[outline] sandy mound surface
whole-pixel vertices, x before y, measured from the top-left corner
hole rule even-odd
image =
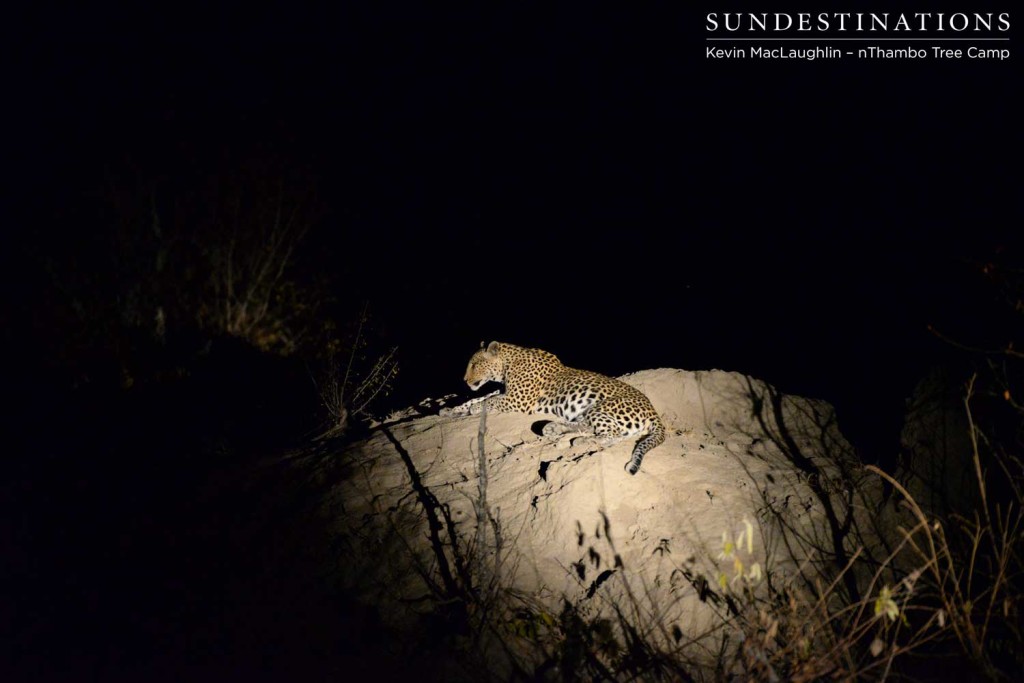
[[[633,444],[632,440],[601,449],[571,434],[554,439],[539,436],[540,415],[492,414],[486,416],[487,507],[496,524],[488,524],[483,552],[476,547],[477,529],[479,417],[424,416],[381,426],[372,436],[344,453],[351,468],[330,496],[327,509],[339,537],[351,550],[350,579],[377,603],[411,610],[426,593],[424,577],[438,571],[428,523],[412,482],[415,476],[451,517],[437,533],[456,569],[455,555],[471,556],[489,567],[509,590],[555,614],[564,601],[600,610],[625,596],[664,623],[676,623],[687,637],[699,637],[715,623],[721,584],[741,582],[733,558],[739,557],[747,575],[755,563],[781,581],[799,566],[835,570],[858,546],[877,547],[873,528],[882,509],[880,485],[861,468],[850,445],[839,432],[833,407],[824,402],[782,395],[762,382],[734,372],[661,369],[640,372],[620,378],[648,395],[670,431],[665,443],[648,453],[636,477],[623,471]],[[751,550],[737,548],[731,557],[724,546],[748,526],[755,530]],[[457,536],[453,552],[449,533]]]

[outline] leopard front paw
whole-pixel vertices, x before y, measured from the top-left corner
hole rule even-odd
[[[566,429],[565,426],[557,422],[552,421],[545,424],[542,430],[543,436],[551,438],[560,436],[566,433]]]
[[[454,406],[452,407],[447,407],[443,408],[439,411],[438,415],[442,417],[451,417],[464,416],[469,414],[469,410],[464,406]]]

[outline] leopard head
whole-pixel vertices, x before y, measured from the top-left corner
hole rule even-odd
[[[499,352],[501,345],[497,342],[491,342],[486,348],[483,341],[480,349],[471,358],[468,364],[464,379],[471,389],[475,391],[490,381],[504,382],[505,370],[505,363]]]

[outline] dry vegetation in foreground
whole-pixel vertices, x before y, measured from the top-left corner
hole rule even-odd
[[[1018,399],[1020,353],[1009,344],[989,366],[985,379],[975,373],[965,385],[963,403],[970,429],[970,461],[979,502],[974,510],[945,513],[923,509],[902,482],[873,465],[866,469],[890,486],[911,523],[894,531],[887,556],[869,559],[861,546],[850,548],[844,566],[820,562],[788,577],[756,561],[757,542],[773,532],[771,519],[757,527],[748,520],[723,538],[716,576],[684,573],[685,587],[716,611],[718,624],[694,638],[661,617],[666,613],[614,550],[613,533],[605,517],[604,537],[615,560],[613,569],[599,576],[590,595],[603,583],[601,609],[590,603],[566,601],[554,611],[509,589],[516,562],[503,536],[500,515],[488,506],[486,462],[480,457],[475,533],[471,539],[460,534],[447,508],[428,489],[399,441],[387,433],[406,465],[416,500],[427,517],[431,554],[415,560],[429,599],[417,607],[446,624],[446,676],[470,678],[590,680],[883,680],[896,676],[917,680],[947,680],[951,675],[996,681],[1019,680],[1024,670],[1024,641],[1021,614],[1024,537],[1024,468],[1019,449],[1024,428],[1024,408]],[[483,453],[486,412],[481,417],[477,453]],[[1016,297],[1014,310],[1024,315],[1024,304]]]

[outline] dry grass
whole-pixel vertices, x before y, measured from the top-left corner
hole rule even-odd
[[[807,561],[798,573],[785,578],[770,565],[758,564],[754,525],[745,520],[734,536],[723,536],[718,575],[707,577],[688,574],[684,588],[717,613],[717,624],[703,634],[685,634],[664,616],[669,611],[618,556],[607,523],[602,535],[615,561],[596,600],[565,601],[558,611],[511,590],[512,572],[484,563],[484,555],[509,561],[499,523],[486,503],[486,472],[481,469],[476,531],[474,538],[462,538],[436,499],[420,495],[422,505],[436,512],[433,567],[447,567],[446,580],[427,582],[437,589],[432,601],[449,613],[455,600],[470,637],[456,654],[467,673],[484,671],[497,678],[637,680],[753,680],[757,681],[880,680],[922,672],[921,660],[940,652],[961,662],[958,666],[988,680],[1012,680],[1021,668],[1020,614],[1022,501],[995,501],[989,489],[981,438],[974,440],[973,462],[982,505],[972,516],[940,520],[929,516],[898,481],[874,466],[867,469],[896,488],[913,520],[883,558],[870,560],[861,549],[853,549],[844,567],[829,574],[821,572],[829,563]],[[849,579],[859,583],[854,600],[844,587]],[[973,382],[964,405],[970,413]]]

